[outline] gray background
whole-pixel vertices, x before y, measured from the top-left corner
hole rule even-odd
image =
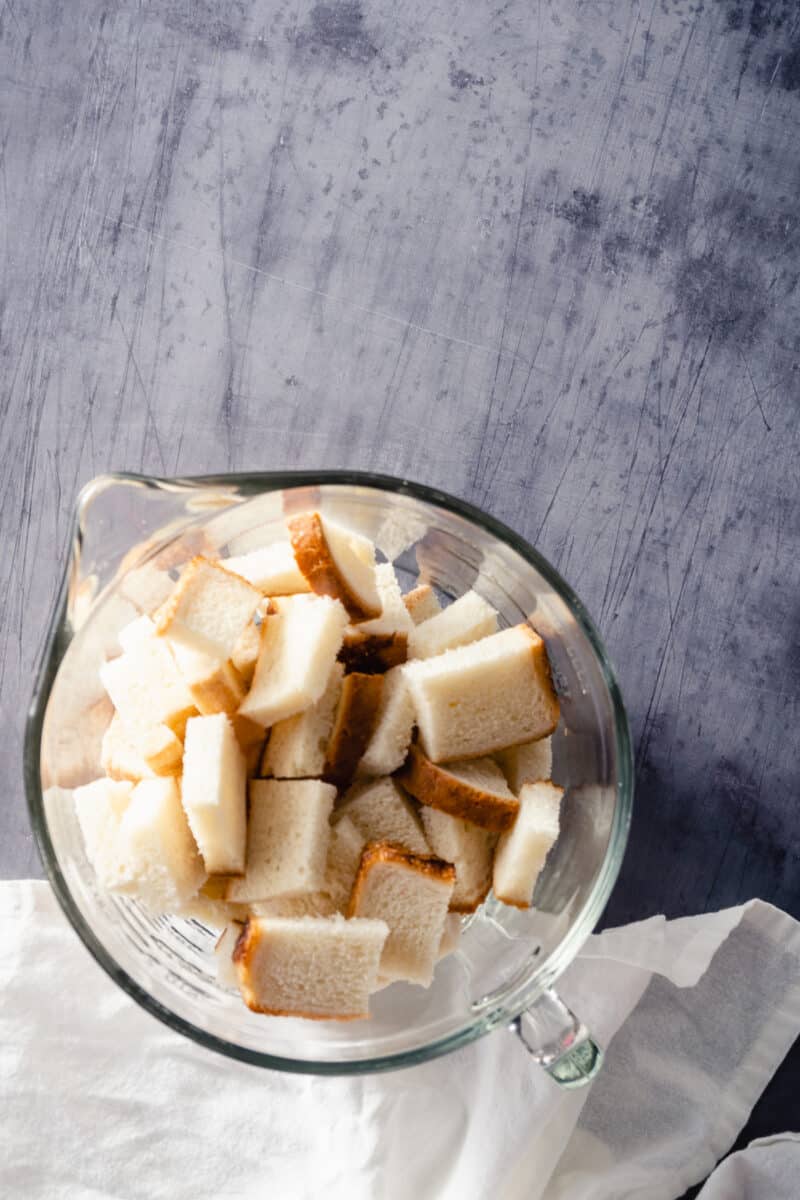
[[[23,805],[20,766],[23,715],[60,569],[71,507],[80,484],[110,468],[186,474],[249,468],[356,466],[408,475],[479,503],[526,535],[569,579],[596,618],[617,666],[637,745],[638,803],[631,845],[606,921],[704,911],[759,895],[798,914],[798,398],[800,394],[800,7],[792,3],[549,0],[297,3],[166,0],[136,5],[0,2],[0,445],[3,459],[0,554],[3,803],[0,870],[6,877],[40,873]]]

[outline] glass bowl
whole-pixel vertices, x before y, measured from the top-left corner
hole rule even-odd
[[[82,489],[76,508],[69,560],[37,678],[26,734],[25,777],[31,820],[42,858],[61,906],[86,946],[107,973],[150,1013],[207,1047],[253,1064],[290,1071],[328,1074],[366,1072],[415,1064],[464,1045],[500,1026],[514,1026],[538,1061],[561,1083],[571,1087],[593,1077],[602,1053],[552,988],[596,924],[619,872],[631,816],[633,780],[630,738],[622,699],[603,645],[580,601],[552,567],[518,535],[478,509],[439,491],[400,479],[357,472],[314,472],[161,479],[119,474],[99,477]],[[240,554],[283,536],[285,513],[313,507],[374,539],[381,557],[394,562],[404,589],[423,579],[451,599],[472,587],[497,608],[504,626],[527,620],[545,639],[561,704],[561,722],[553,738],[554,780],[565,788],[561,834],[540,876],[531,910],[508,909],[491,898],[466,922],[458,952],[440,963],[430,990],[398,983],[373,997],[371,1018],[357,1022],[313,1022],[256,1015],[216,980],[213,950],[217,934],[197,919],[153,916],[136,901],[99,890],[86,857],[69,790],[100,775],[100,742],[112,712],[97,675],[104,657],[118,652],[117,631],[141,612],[152,610],[172,587],[180,566],[198,553]]]

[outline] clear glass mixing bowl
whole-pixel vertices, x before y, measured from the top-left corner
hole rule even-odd
[[[593,1076],[603,1054],[552,989],[595,925],[618,875],[630,822],[633,785],[631,747],[624,707],[606,652],[582,604],[550,565],[526,541],[481,511],[436,490],[395,478],[351,471],[243,475],[168,480],[126,475],[101,476],[83,489],[76,508],[71,552],[36,684],[26,735],[25,774],[29,809],[38,846],[57,897],[84,944],[112,978],[154,1016],[211,1049],[268,1068],[328,1074],[366,1072],[418,1063],[466,1044],[499,1026],[513,1025],[537,1060],[564,1086],[577,1086]],[[554,738],[554,780],[565,788],[561,835],[537,884],[533,908],[521,912],[490,900],[466,924],[459,952],[440,963],[430,990],[399,983],[374,996],[370,1020],[346,1023],[308,1022],[255,1015],[216,981],[213,950],[217,934],[197,920],[152,916],[135,901],[99,890],[85,852],[68,790],[99,776],[100,741],[112,713],[97,674],[106,653],[117,653],[116,632],[135,616],[156,606],[172,586],[181,564],[201,551],[236,555],[283,536],[285,513],[315,507],[375,540],[381,555],[394,562],[405,588],[422,578],[451,598],[473,587],[497,608],[504,625],[529,620],[546,642],[561,703],[561,722]]]

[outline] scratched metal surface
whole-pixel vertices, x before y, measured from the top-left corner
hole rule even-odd
[[[80,484],[108,468],[184,474],[247,468],[359,466],[413,476],[473,500],[520,530],[567,576],[595,616],[618,668],[637,744],[638,810],[627,860],[606,920],[703,911],[759,895],[798,914],[798,399],[800,395],[800,10],[794,2],[629,0],[494,3],[366,0],[230,3],[160,0],[143,6],[8,0],[0,6],[0,356],[2,776],[0,870],[4,876],[39,875],[19,782],[23,712],[63,556],[70,509]]]

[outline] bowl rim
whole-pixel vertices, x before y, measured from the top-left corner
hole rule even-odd
[[[27,806],[37,848],[60,907],[90,954],[107,975],[146,1011],[177,1032],[220,1054],[252,1065],[294,1073],[333,1076],[371,1073],[417,1065],[469,1044],[501,1025],[509,1025],[560,977],[597,924],[619,874],[629,834],[634,794],[634,762],[628,719],[614,670],[598,631],[580,599],[552,565],[519,534],[487,512],[440,489],[405,478],[357,469],[227,473],[198,476],[163,477],[127,472],[109,472],[93,478],[79,492],[73,512],[69,544],[73,549],[52,610],[25,727],[23,766]],[[47,823],[40,774],[41,738],[45,712],[55,677],[72,636],[65,623],[71,566],[81,545],[84,511],[98,493],[119,483],[175,493],[225,487],[246,498],[284,489],[331,485],[357,487],[398,494],[438,507],[479,526],[510,547],[537,570],[570,609],[595,654],[612,705],[617,773],[616,800],[604,859],[592,890],[556,948],[533,971],[503,995],[502,1000],[459,1030],[413,1049],[361,1060],[300,1060],[271,1054],[238,1045],[199,1027],[159,1002],[118,964],[78,909],[58,861]]]

